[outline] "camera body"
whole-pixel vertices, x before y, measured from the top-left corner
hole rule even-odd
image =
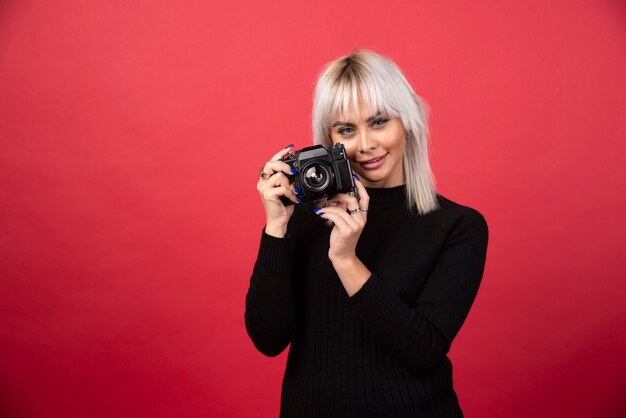
[[[334,144],[327,149],[321,145],[307,147],[283,157],[282,161],[288,164],[299,173],[293,176],[294,185],[302,192],[296,195],[303,203],[331,196],[340,193],[353,194],[358,200],[358,194],[355,186],[353,174],[343,144]],[[289,199],[281,196],[284,205],[293,204]]]

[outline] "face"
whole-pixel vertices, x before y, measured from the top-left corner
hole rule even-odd
[[[360,100],[358,106],[359,120],[351,108],[346,116],[339,114],[332,120],[330,136],[333,143],[340,143],[344,145],[353,170],[360,178],[366,187],[379,188],[395,187],[405,183],[403,160],[405,148],[405,131],[401,120],[396,117],[388,117],[377,113],[366,103]]]

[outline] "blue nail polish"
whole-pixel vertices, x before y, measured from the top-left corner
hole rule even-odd
[[[285,147],[286,148],[290,148],[294,146],[294,144],[290,144]]]
[[[295,193],[298,194],[303,194],[301,189],[296,186],[294,189]]]
[[[300,198],[296,197],[296,199],[298,203],[302,203],[302,200]]]
[[[312,210],[316,213],[322,210],[319,208],[315,208]]]
[[[353,173],[354,178],[359,181],[360,181],[360,179],[357,174],[355,174]]]
[[[292,167],[290,167],[290,170],[292,174],[297,175],[298,173],[299,172]]]
[[[325,214],[325,212],[317,212],[317,215],[321,215],[320,216]]]

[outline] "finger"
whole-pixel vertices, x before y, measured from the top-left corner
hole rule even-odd
[[[334,207],[323,207],[319,213],[322,213],[321,217],[330,220],[336,224],[342,234],[350,235],[358,232],[362,229],[362,225],[361,225],[354,219],[344,210],[340,208]]]
[[[339,193],[332,198],[338,202],[341,202],[343,207],[347,210],[350,216],[356,220],[358,220],[360,225],[366,221],[366,212],[359,211],[354,213],[349,212],[355,209],[364,207],[355,197],[344,193]]]
[[[289,153],[293,148],[293,144],[289,144],[287,147],[281,150],[273,156],[270,160],[271,161],[277,161],[281,159]]]
[[[285,173],[286,175],[293,176],[299,173],[288,164],[284,162],[280,161],[268,161],[264,166],[263,170],[271,175],[275,173],[280,172]]]
[[[273,156],[272,157],[269,161],[279,161],[291,151],[293,147],[293,144],[289,144],[287,147],[281,150]],[[271,176],[275,172],[280,171],[284,171],[281,169],[274,169],[266,163],[262,170],[261,171],[260,176],[261,176],[263,172],[264,172]],[[263,180],[267,180],[267,178],[261,177]]]
[[[348,209],[352,209],[360,207],[359,205],[359,201],[353,196],[344,193],[340,193],[338,194],[333,196],[329,201],[338,202],[340,202],[344,204]]]
[[[355,177],[355,185],[357,189],[359,196],[359,204],[360,208],[365,209],[369,209],[370,200],[370,196],[369,196],[365,187],[358,177]],[[364,216],[367,220],[367,212],[360,212]]]
[[[339,201],[328,200],[327,203],[333,206],[334,206],[347,210],[347,204]]]
[[[257,189],[260,191],[267,189],[265,188],[270,188],[275,187],[280,185],[289,186],[290,182],[286,175],[281,172],[278,172],[273,174],[267,179],[260,178],[257,184]]]
[[[296,204],[300,203],[295,193],[288,186],[282,185],[280,186],[274,187],[264,190],[262,194],[265,200],[276,202],[280,202],[280,196],[284,196]]]

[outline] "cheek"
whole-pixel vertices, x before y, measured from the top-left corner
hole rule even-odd
[[[397,148],[399,152],[404,153],[406,145],[406,142],[404,136],[402,136],[398,139],[397,144]]]
[[[399,130],[395,133],[393,143],[393,148],[397,150],[398,152],[402,152],[403,154],[405,147],[406,143],[404,131],[403,130]]]

